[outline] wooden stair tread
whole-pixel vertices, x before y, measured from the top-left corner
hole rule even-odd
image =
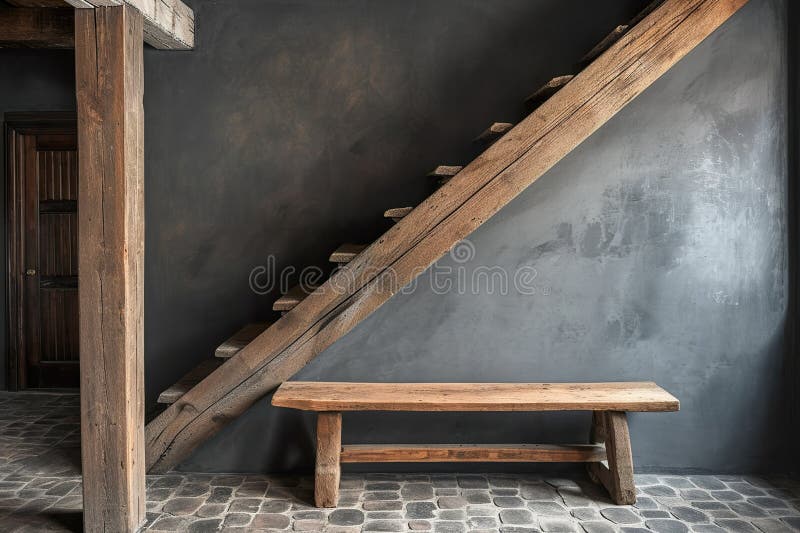
[[[369,246],[365,244],[355,244],[347,243],[340,246],[330,255],[329,260],[330,262],[342,264],[343,263],[348,263],[354,259],[359,254]]]
[[[396,222],[408,215],[414,208],[412,207],[403,207],[399,208],[395,208],[389,209],[384,212],[384,217],[393,219]]]
[[[581,383],[362,383],[289,381],[283,383],[273,397],[273,405],[313,411],[363,411],[368,410],[391,411],[557,411],[561,410],[622,411],[675,411],[679,409],[678,400],[653,382]]]
[[[571,74],[554,77],[525,99],[525,103],[529,105],[538,105],[550,98],[554,94],[575,77]]]
[[[277,300],[273,303],[273,310],[285,312],[292,309],[317,288],[315,287],[305,287],[301,285],[296,285],[290,289]]]
[[[427,174],[429,175],[427,176],[437,178],[452,177],[454,176],[463,169],[463,166],[444,165],[440,165]]]
[[[211,358],[203,361],[197,366],[184,375],[174,384],[162,392],[158,397],[157,402],[163,404],[170,404],[174,403],[184,395],[189,390],[199,383],[206,377],[219,367],[222,363],[220,359]]]
[[[497,140],[513,128],[514,124],[505,122],[494,122],[474,140],[478,142],[493,142]]]
[[[629,28],[629,25],[625,24],[616,27],[607,35],[581,59],[581,63],[589,63],[598,57],[607,50],[626,33]]]
[[[271,322],[261,322],[259,323],[252,323],[245,326],[238,331],[231,337],[215,349],[215,357],[223,359],[228,359],[237,353],[270,326]]]

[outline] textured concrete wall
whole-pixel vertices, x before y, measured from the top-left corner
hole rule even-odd
[[[423,276],[415,293],[396,296],[299,374],[297,379],[395,381],[526,381],[655,380],[682,399],[682,412],[674,414],[636,414],[631,417],[635,458],[638,468],[702,469],[737,472],[777,469],[785,421],[781,418],[784,320],[787,306],[786,26],[783,3],[756,0],[546,175],[469,238],[475,254],[466,264],[447,256]],[[588,420],[586,415],[461,415],[378,414],[345,416],[344,442],[402,441],[527,442],[584,439]],[[194,456],[183,468],[250,469],[309,463],[313,421],[266,407],[268,399]],[[450,291],[439,295],[430,287],[436,270],[465,268],[468,279],[478,266],[496,265],[511,274],[523,267],[535,269],[534,295]],[[287,452],[285,442],[297,444]]]
[[[786,189],[786,1],[753,0],[742,12],[606,126],[470,238],[476,254],[464,264],[445,257],[436,268],[498,266],[512,273],[522,267],[536,269],[535,294],[433,294],[430,271],[422,276],[416,293],[397,296],[299,375],[305,379],[422,380],[568,380],[655,379],[682,398],[681,414],[632,416],[637,466],[747,471],[773,469],[785,419],[777,407],[786,396],[781,375],[787,290]],[[327,254],[341,242],[368,242],[389,226],[379,217],[385,208],[415,204],[432,190],[422,174],[437,164],[466,162],[477,153],[469,141],[492,120],[518,120],[524,96],[551,76],[564,73],[612,27],[633,15],[644,2],[423,0],[413,1],[245,0],[230,2],[193,0],[198,19],[198,49],[184,53],[145,50],[147,246],[146,271],[146,387],[150,401],[246,321],[268,318],[275,294],[255,295],[248,286],[248,273],[273,255],[279,266],[324,265]],[[345,418],[345,441],[524,441],[577,439],[585,436],[586,415],[353,415]],[[189,470],[278,470],[310,465],[312,419],[269,407],[267,399],[202,448],[182,466]],[[47,73],[17,66],[20,52],[0,50],[0,109],[72,105],[70,57],[36,51],[53,64]],[[17,79],[29,87],[43,83],[47,92],[18,91]]]

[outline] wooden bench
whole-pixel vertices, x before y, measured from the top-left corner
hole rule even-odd
[[[635,502],[632,456],[626,411],[678,411],[679,401],[653,382],[601,383],[364,383],[284,382],[274,394],[272,405],[318,412],[315,482],[315,502],[318,507],[336,507],[342,463],[403,462],[587,462],[591,479],[606,487],[616,504],[631,504]],[[542,411],[592,411],[591,443],[587,444],[557,445],[544,444],[510,445],[341,445],[342,415],[343,411],[457,411],[461,412]]]

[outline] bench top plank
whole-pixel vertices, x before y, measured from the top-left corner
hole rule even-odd
[[[576,410],[618,411],[678,411],[680,401],[653,382],[571,383],[371,383],[290,381],[282,384],[273,396],[272,405],[311,411],[553,411]]]

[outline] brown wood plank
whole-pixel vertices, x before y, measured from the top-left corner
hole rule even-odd
[[[549,411],[572,410],[607,411],[677,411],[680,405],[676,398],[653,382],[588,383],[370,383],[289,381],[282,384],[274,394],[272,404],[277,406],[316,411],[362,411],[367,410],[390,411]]]
[[[494,122],[476,138],[473,140],[476,142],[491,143],[495,142],[512,129],[514,125],[512,123],[502,122]]]
[[[437,183],[440,187],[445,184],[453,177],[464,168],[462,166],[448,165],[440,165],[428,173],[428,177],[435,178],[437,179]]]
[[[230,338],[215,349],[215,357],[223,359],[228,359],[232,357],[269,327],[271,323],[264,322],[249,324],[238,331]]]
[[[318,413],[317,430],[317,441],[315,475],[315,503],[317,507],[336,507],[338,503],[341,468],[340,463],[342,418],[341,413],[332,412]]]
[[[174,384],[162,392],[158,397],[157,402],[163,404],[172,404],[182,397],[185,393],[204,379],[223,363],[221,360],[212,358],[203,361],[197,366],[184,375]]]
[[[345,264],[350,262],[368,247],[368,245],[362,244],[353,244],[347,243],[340,246],[330,255],[329,260],[331,262],[341,264]]]
[[[393,445],[346,445],[342,448],[341,463],[424,462],[598,462],[606,459],[605,446],[581,444],[575,445],[514,444],[469,445],[451,444],[421,445]]]
[[[738,10],[748,0],[667,0],[568,84],[393,227],[322,287],[246,347],[239,354],[153,420],[147,427],[148,465],[153,473],[168,470],[197,446],[291,376],[362,321],[398,291],[528,187],[650,85]],[[335,290],[334,286],[346,286],[348,290]]]
[[[0,48],[19,46],[33,48],[74,48],[75,37],[74,30],[74,9],[24,8],[0,8]]]
[[[81,432],[84,519],[84,532],[135,531],[145,520],[144,383],[143,301],[144,297],[144,203],[143,20],[138,10],[123,6],[76,11],[76,70],[79,159],[78,163],[80,324]]]
[[[605,478],[605,485],[615,503],[619,505],[630,505],[636,502],[636,491],[633,474],[633,463],[630,438],[626,413],[617,411],[604,412],[605,438],[607,450],[609,476],[601,475],[601,479]]]
[[[305,287],[301,285],[296,285],[290,289],[277,300],[273,303],[273,311],[287,312],[291,310],[311,294],[316,289],[313,287]]]
[[[389,209],[384,212],[384,217],[389,218],[396,222],[403,218],[411,212],[415,208],[411,207],[403,207],[401,208],[395,208]]]
[[[617,26],[586,54],[581,60],[584,64],[592,61],[607,50],[627,32],[630,26],[626,24]]]
[[[549,98],[573,79],[575,75],[564,75],[555,77],[550,80],[525,99],[525,103],[531,106],[538,106]]]

